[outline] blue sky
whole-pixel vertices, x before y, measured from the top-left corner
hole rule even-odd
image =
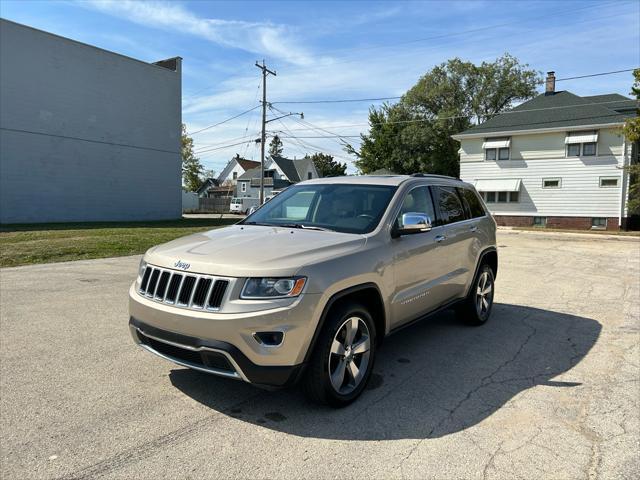
[[[401,95],[432,67],[455,56],[475,62],[490,61],[507,51],[540,72],[555,70],[558,78],[631,68],[640,66],[640,1],[535,1],[321,2],[212,2],[100,1],[0,1],[0,13],[2,17],[149,62],[175,56],[183,57],[183,119],[192,133],[258,105],[260,76],[254,62],[262,57],[278,76],[268,78],[268,100],[273,102],[386,97]],[[204,166],[219,172],[234,153],[259,160],[259,148],[247,141],[256,137],[259,127],[259,108],[244,116],[193,136]],[[275,105],[285,111],[303,111],[307,122],[339,135],[355,136],[367,130],[367,111],[372,102],[333,104]],[[616,92],[627,95],[632,81],[630,73],[561,82],[556,87],[582,95]],[[320,150],[336,155],[340,160],[351,162],[337,138],[285,139],[285,154],[292,157]],[[300,137],[325,135],[292,118],[272,122],[269,129]],[[240,142],[245,144],[206,152],[214,148]]]

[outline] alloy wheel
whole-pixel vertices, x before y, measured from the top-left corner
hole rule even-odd
[[[328,370],[332,387],[338,393],[342,395],[348,395],[357,388],[365,377],[369,363],[371,343],[369,331],[365,321],[361,317],[353,316],[343,322],[337,331],[331,345],[328,363]]]
[[[492,281],[489,272],[483,271],[477,283],[476,300],[476,309],[479,316],[483,319],[488,314],[493,298],[492,294],[493,288]]]

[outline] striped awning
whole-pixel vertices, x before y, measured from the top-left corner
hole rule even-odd
[[[565,144],[589,143],[594,143],[598,141],[598,133],[596,132],[586,134],[578,134],[572,135],[570,134],[566,136],[565,140]]]
[[[510,139],[487,139],[482,145],[483,150],[484,149],[501,148],[508,148],[510,145]]]
[[[481,192],[516,192],[520,190],[521,183],[521,179],[478,179],[480,180],[475,180],[474,185],[476,189]]]

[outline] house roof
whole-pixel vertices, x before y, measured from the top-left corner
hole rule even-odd
[[[245,172],[253,168],[259,167],[260,162],[255,161],[242,158],[236,155],[229,161],[218,177],[218,182],[221,183],[229,176],[234,167],[236,163],[242,167]]]
[[[295,183],[300,181],[300,175],[297,168],[295,163],[302,160],[293,160],[289,159],[279,156],[271,156],[272,161],[275,162],[285,175],[290,181]]]
[[[272,161],[277,164],[287,178],[293,183],[306,180],[306,173],[310,168],[315,170],[315,167],[311,158],[307,157],[293,160],[278,156],[271,156]]]
[[[246,171],[260,166],[260,162],[242,158],[238,159],[237,160],[238,164]]]
[[[200,187],[198,188],[197,193],[200,194],[208,189],[213,186],[217,186],[219,184],[218,183],[217,179],[210,178],[206,178],[202,183]]]
[[[502,113],[483,123],[460,133],[453,137],[478,136],[485,134],[527,130],[575,127],[596,125],[621,124],[630,116],[634,116],[638,106],[636,101],[618,94],[609,94],[581,97],[567,91],[561,91],[551,94],[542,94],[514,108],[510,111]]]
[[[249,180],[253,178],[260,178],[260,168],[258,164],[258,167],[255,167],[248,170],[240,176],[239,175],[238,180]]]

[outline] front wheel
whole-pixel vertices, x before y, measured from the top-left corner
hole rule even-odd
[[[494,294],[494,273],[488,264],[482,264],[467,297],[463,303],[458,306],[457,313],[463,320],[472,325],[482,325],[489,319],[492,309]]]
[[[305,393],[312,401],[338,407],[346,406],[357,398],[365,388],[371,373],[375,356],[376,335],[374,322],[366,308],[356,303],[349,303],[332,310],[321,333],[311,358],[303,385]]]

